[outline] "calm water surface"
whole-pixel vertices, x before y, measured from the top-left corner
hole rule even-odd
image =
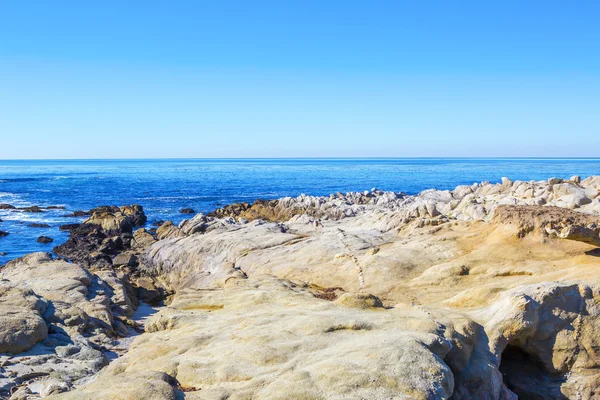
[[[63,215],[76,210],[85,210],[101,205],[142,204],[149,218],[149,222],[170,219],[177,223],[185,217],[178,210],[190,207],[199,212],[206,212],[225,204],[242,201],[252,201],[258,198],[275,198],[302,194],[325,195],[333,192],[362,191],[374,188],[415,194],[427,188],[451,189],[458,185],[486,180],[498,183],[503,176],[516,180],[537,180],[557,177],[568,178],[573,175],[587,176],[600,174],[600,159],[419,159],[234,159],[172,160],[84,160],[38,161],[0,161],[0,203],[7,203],[17,206],[40,205],[64,205],[68,210],[50,211],[38,214],[0,210],[0,230],[10,232],[8,236],[0,239],[0,252],[6,252],[6,256],[0,256],[0,264],[31,251],[51,251],[52,247],[66,239],[67,234],[58,230],[59,225],[82,220],[77,218],[68,218]],[[55,243],[45,245],[35,242],[41,234],[55,238]],[[32,228],[27,225],[33,222],[47,223],[51,228]]]

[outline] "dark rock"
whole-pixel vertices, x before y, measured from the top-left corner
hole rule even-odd
[[[49,224],[43,223],[32,223],[28,224],[29,227],[40,228],[49,228],[50,226]]]
[[[180,211],[183,214],[193,214],[196,212],[193,209],[189,208],[185,208]]]
[[[9,233],[5,231],[1,231],[0,229],[0,237],[4,237],[8,235]]]
[[[45,244],[53,242],[53,239],[49,237],[45,236],[40,236],[37,240],[37,242]]]
[[[53,209],[59,210],[63,210],[67,209],[63,206],[49,206],[45,208],[48,209]]]
[[[165,299],[165,292],[161,288],[157,288],[149,278],[143,277],[132,282],[136,288],[137,292],[137,296],[139,300],[153,306],[158,305]]]
[[[0,251],[0,256],[5,256],[8,254],[6,252],[2,251],[1,253]]]
[[[120,208],[116,206],[99,206],[88,211],[88,215],[92,215],[94,213],[115,213],[120,212]]]
[[[157,221],[153,223],[152,222],[152,226],[159,227],[164,224],[165,221],[164,220],[160,220],[158,221]]]
[[[147,232],[152,235],[156,235],[157,229],[158,228],[149,228]]]
[[[18,209],[24,211],[22,212],[40,213],[44,212],[44,211],[41,207],[37,206],[33,206],[29,207],[20,208]]]
[[[89,211],[88,211],[79,210],[75,211],[71,214],[68,214],[64,216],[66,217],[77,217],[90,216],[93,214]]]
[[[120,211],[131,220],[131,222],[134,227],[143,225],[147,222],[147,218],[141,205],[133,204],[135,205],[124,206],[120,207]]]
[[[58,228],[62,231],[72,230],[77,228],[82,224],[76,223],[72,224],[68,224],[62,225]]]
[[[16,207],[9,204],[3,203],[1,204],[0,205],[0,209],[6,210],[7,209],[16,209]]]

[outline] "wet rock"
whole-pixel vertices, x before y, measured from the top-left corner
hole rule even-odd
[[[65,215],[65,217],[78,217],[91,216],[93,212],[89,211],[77,210],[73,212],[73,213]]]
[[[180,210],[180,213],[185,214],[193,214],[196,212],[193,209],[189,208],[185,208]]]
[[[91,217],[84,221],[84,224],[95,225],[99,226],[102,230],[107,231],[118,233],[124,233],[122,232],[132,233],[132,229],[133,225],[131,219],[127,217],[119,212],[115,213],[103,212],[95,212]]]
[[[20,208],[18,209],[24,212],[35,213],[41,213],[45,210],[38,206],[31,206],[29,207]]]
[[[54,206],[49,206],[45,207],[46,209],[51,210],[65,210],[66,208],[65,206],[61,206],[53,205]]]
[[[152,226],[159,227],[163,224],[164,224],[165,221],[163,220],[159,220],[157,221],[152,223]]]
[[[49,224],[43,223],[32,223],[28,224],[29,227],[38,228],[49,228],[50,226]]]
[[[134,227],[144,225],[147,221],[147,217],[144,212],[142,205],[131,205],[129,206],[124,206],[120,207],[120,211],[131,220],[131,222]]]
[[[12,205],[4,203],[0,204],[0,210],[3,210],[16,209],[16,207]]]
[[[41,243],[46,244],[53,242],[53,239],[49,237],[45,236],[40,236],[39,238],[38,236],[37,242]]]
[[[71,224],[67,224],[61,225],[59,226],[59,230],[64,231],[69,231],[77,228],[82,225],[78,223],[75,223]]]
[[[5,231],[0,230],[0,238],[3,237],[7,236],[10,233]]]

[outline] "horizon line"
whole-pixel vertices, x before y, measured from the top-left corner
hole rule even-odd
[[[433,156],[395,157],[380,157],[359,156],[355,157],[144,157],[122,158],[26,158],[0,159],[0,162],[11,161],[177,161],[175,160],[186,161],[237,160],[318,160],[408,160],[429,159],[434,160],[444,159],[495,160],[509,159],[520,160],[542,160],[546,159],[557,160],[599,160],[600,156],[496,156],[471,157],[467,156]]]

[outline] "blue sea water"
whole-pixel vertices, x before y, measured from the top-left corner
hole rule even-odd
[[[46,206],[59,205],[65,206],[67,210],[54,210],[41,213],[30,213],[0,210],[0,230],[8,231],[9,235],[0,239],[0,252],[6,252],[6,256],[0,256],[0,264],[33,251],[49,251],[67,238],[67,233],[58,231],[58,225],[82,221],[82,218],[68,218],[63,215],[78,210],[85,210],[101,205],[141,204],[149,217],[149,222],[170,219],[177,223],[187,216],[179,213],[182,208],[192,208],[198,212],[206,212],[230,203],[242,201],[251,202],[258,198],[269,199],[302,194],[323,195],[336,192],[361,191],[374,188],[415,194],[427,188],[451,189],[458,185],[482,181],[499,182],[502,176],[515,180],[538,180],[556,177],[568,178],[573,175],[585,176],[600,174],[600,159],[468,159],[417,158],[413,159],[195,159],[157,160],[22,160],[0,161],[0,203],[8,203],[19,207],[34,205]],[[35,241],[42,234],[56,239],[52,244],[40,244]],[[27,225],[33,222],[47,223],[51,228],[32,228]]]

